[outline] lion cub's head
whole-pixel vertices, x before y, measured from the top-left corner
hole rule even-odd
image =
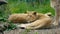
[[[29,12],[31,11],[27,12],[28,15],[26,19],[28,22],[33,22],[33,21],[37,20],[38,16],[37,17],[37,12],[33,11]]]

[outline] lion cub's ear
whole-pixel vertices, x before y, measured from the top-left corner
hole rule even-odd
[[[33,15],[36,15],[37,13],[38,12],[33,12]]]

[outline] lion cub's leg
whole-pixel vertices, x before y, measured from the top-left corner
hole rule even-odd
[[[26,24],[21,24],[20,26],[21,28],[30,29],[36,29],[44,27],[49,25],[50,23],[51,25],[51,19],[49,18],[43,18],[45,19],[41,19],[37,20],[34,22]]]

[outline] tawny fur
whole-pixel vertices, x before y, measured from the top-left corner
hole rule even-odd
[[[18,22],[22,23],[20,22],[26,22],[26,20],[27,14],[13,14],[9,16],[8,20],[14,23],[20,23]]]
[[[39,18],[37,18],[39,19],[31,23],[18,25],[18,27],[22,27],[26,29],[36,29],[44,27],[49,27],[51,24],[52,18],[46,14],[38,14],[40,13],[37,14]]]
[[[9,16],[8,21],[10,21],[14,23],[23,23],[32,22],[36,20],[37,18],[37,17],[34,13],[30,12],[29,13],[23,14],[13,14]]]

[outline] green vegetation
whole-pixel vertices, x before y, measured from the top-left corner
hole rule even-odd
[[[8,0],[9,10],[10,8],[11,13],[22,13],[28,10],[32,11],[30,10],[32,10],[43,13],[50,12],[54,15],[54,8],[53,10],[50,6],[50,1],[48,0],[43,0],[43,2],[42,2],[38,5],[39,4],[34,4],[34,6],[32,6],[32,4],[27,2],[23,0],[22,1],[16,0]]]
[[[35,34],[38,34],[38,32],[35,32]]]

